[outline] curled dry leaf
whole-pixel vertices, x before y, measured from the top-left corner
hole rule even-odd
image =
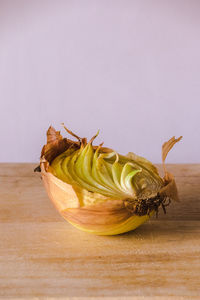
[[[167,142],[163,144],[162,152],[163,166],[165,174],[164,178],[160,177],[156,167],[148,160],[133,153],[130,153],[126,156],[122,156],[112,149],[103,147],[101,143],[99,146],[93,146],[93,142],[99,132],[87,142],[87,138],[81,138],[72,132],[64,126],[67,132],[72,136],[78,140],[76,141],[62,137],[62,135],[51,126],[47,132],[47,144],[42,148],[40,164],[41,172],[44,184],[49,197],[62,216],[77,228],[100,235],[110,235],[123,233],[134,229],[143,223],[161,207],[166,213],[166,206],[173,200],[178,201],[178,193],[173,175],[167,172],[165,164],[165,160],[169,151],[182,137],[175,139],[174,137]]]

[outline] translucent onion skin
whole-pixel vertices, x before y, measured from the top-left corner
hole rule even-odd
[[[127,232],[136,228],[148,220],[155,212],[157,213],[160,206],[165,207],[166,200],[178,200],[177,188],[172,174],[168,173],[165,166],[165,159],[169,151],[181,138],[177,139],[173,138],[163,144],[163,163],[165,174],[163,180],[159,175],[155,166],[145,159],[134,154],[130,153],[127,157],[111,153],[116,153],[111,149],[91,145],[96,136],[94,136],[88,144],[85,138],[81,139],[70,131],[66,129],[70,134],[78,138],[78,143],[62,137],[59,132],[52,127],[47,130],[47,143],[42,150],[40,164],[41,173],[45,188],[49,197],[61,215],[72,225],[81,230],[98,235],[115,235]],[[60,168],[61,163],[68,165],[63,165],[65,170],[64,174]],[[89,169],[97,162],[97,170]],[[95,154],[98,154],[99,161],[95,161]],[[108,162],[109,168],[105,163],[104,167],[104,162]],[[72,165],[74,161],[78,165]],[[120,162],[120,168],[116,163]],[[80,153],[78,158],[76,153]],[[97,173],[102,170],[103,173]],[[118,180],[121,175],[121,181]],[[92,162],[88,160],[92,158]]]

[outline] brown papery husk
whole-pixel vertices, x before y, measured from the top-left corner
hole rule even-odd
[[[88,191],[77,185],[72,185],[62,181],[52,174],[49,170],[51,162],[59,155],[65,151],[70,147],[72,147],[76,150],[80,148],[81,144],[87,144],[87,139],[78,137],[78,141],[73,141],[67,138],[63,138],[59,131],[56,131],[51,125],[47,132],[47,144],[42,148],[40,164],[41,173],[45,188],[49,197],[62,216],[70,222],[75,223],[81,226],[85,226],[90,229],[99,230],[103,230],[116,225],[122,223],[134,215],[140,216],[149,215],[153,212],[157,213],[160,205],[166,213],[165,207],[169,204],[171,200],[178,201],[179,199],[176,184],[173,175],[166,171],[165,162],[167,154],[174,144],[182,138],[176,139],[174,137],[164,144],[162,150],[163,163],[165,175],[163,179],[163,186],[157,194],[157,195],[151,198],[134,200],[130,199],[116,199]],[[109,148],[101,147],[101,152],[112,152],[113,150]],[[95,203],[94,199],[98,199],[98,203]],[[92,147],[97,150],[97,145]]]

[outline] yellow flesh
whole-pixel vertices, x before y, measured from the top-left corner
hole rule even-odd
[[[51,165],[51,170],[53,170],[54,175],[63,181],[73,185],[76,184],[89,191],[118,199],[131,198],[136,199],[139,194],[147,193],[148,198],[150,193],[154,192],[155,193],[160,189],[163,183],[161,179],[156,172],[153,173],[150,168],[148,169],[140,164],[130,159],[119,156],[116,152],[106,153],[100,153],[99,148],[95,151],[89,142],[86,146],[76,150],[69,149],[54,159]]]

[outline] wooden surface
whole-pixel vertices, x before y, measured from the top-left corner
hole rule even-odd
[[[123,299],[200,299],[200,165],[168,165],[168,170],[174,173],[180,194],[181,202],[172,204],[167,211],[167,216],[160,212],[158,219],[153,218],[148,222],[132,232],[118,236],[107,237],[97,236],[82,232],[74,228],[63,219],[59,215],[47,197],[39,175],[33,173],[34,164],[0,164],[0,299],[66,299],[73,297],[92,297],[107,298],[112,297]]]

